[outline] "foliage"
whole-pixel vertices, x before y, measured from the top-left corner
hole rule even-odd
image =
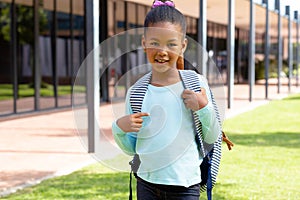
[[[265,79],[265,65],[264,60],[257,60],[255,64],[255,80]],[[269,78],[276,78],[278,77],[277,66],[277,61],[275,59],[271,59],[269,63]],[[282,66],[282,71],[285,72],[286,75],[288,71],[287,61],[283,61]]]
[[[31,44],[32,46],[34,39],[34,35],[33,29],[34,31],[34,25],[33,20],[34,12],[33,7],[31,7],[23,5],[16,5],[17,9],[17,32],[20,44]],[[10,4],[4,3],[0,3],[0,21],[1,27],[0,25],[1,30],[0,31],[6,41],[10,41],[11,17],[11,11],[10,13],[11,8]],[[43,8],[39,8],[38,12],[39,18],[39,31],[41,32],[45,29],[48,22],[46,14]]]

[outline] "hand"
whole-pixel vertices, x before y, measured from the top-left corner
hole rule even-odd
[[[208,104],[208,99],[206,94],[206,90],[203,88],[201,88],[200,92],[195,92],[191,90],[186,89],[183,91],[182,96],[184,103],[186,106],[188,108],[194,111],[196,111],[204,107]]]
[[[127,115],[118,119],[117,121],[117,125],[125,132],[139,132],[141,127],[142,127],[143,120],[142,117],[147,116],[149,116],[149,113],[139,112],[140,113],[130,114],[132,115]]]

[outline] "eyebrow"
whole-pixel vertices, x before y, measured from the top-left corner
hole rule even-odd
[[[178,39],[172,39],[168,40],[168,42],[171,42],[178,41]],[[150,38],[150,40],[160,41],[159,40],[159,39],[154,38]]]

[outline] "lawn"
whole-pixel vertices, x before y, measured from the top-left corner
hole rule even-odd
[[[300,198],[300,173],[299,169],[300,157],[300,94],[291,96],[283,100],[273,101],[266,105],[249,112],[241,114],[224,122],[224,130],[230,138],[235,144],[233,151],[228,151],[226,145],[223,146],[223,154],[217,183],[213,191],[214,200],[295,200]],[[2,199],[27,200],[45,200],[90,199],[88,200],[98,199],[109,200],[128,199],[128,188],[129,174],[116,172],[106,168],[99,164],[95,164],[66,176],[59,177],[47,180],[36,186],[25,189]],[[206,199],[204,193],[200,199]]]
[[[224,125],[224,129],[235,143],[234,150],[230,152],[226,150],[223,151],[222,164],[218,180],[218,184],[214,191],[216,195],[216,199],[268,199],[277,200],[286,199],[299,199],[300,195],[300,173],[299,169],[300,157],[300,95],[295,95],[280,101],[273,101],[269,104],[225,121]]]
[[[13,88],[12,84],[0,84],[0,100],[4,100],[13,99]],[[30,97],[34,96],[34,89],[32,85],[30,84],[19,84],[18,87],[18,97],[21,98],[26,97]],[[43,83],[41,88],[40,89],[40,95],[43,97],[53,97],[54,93],[53,86],[49,84],[45,83]],[[61,96],[71,94],[71,86],[69,85],[59,85],[58,88],[58,95]],[[82,92],[85,90],[83,86],[76,86],[76,91]]]

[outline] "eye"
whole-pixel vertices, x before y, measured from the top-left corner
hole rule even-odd
[[[179,46],[175,43],[169,43],[168,46],[169,47],[171,48]]]
[[[159,43],[154,41],[152,42],[150,42],[150,46],[159,46]]]

